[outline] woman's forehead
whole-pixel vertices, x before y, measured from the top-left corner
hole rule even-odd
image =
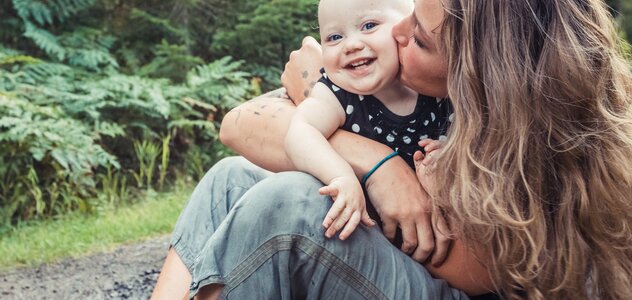
[[[440,28],[444,18],[445,12],[442,4],[440,0],[415,0],[415,9],[413,15],[415,21],[420,28],[422,30],[429,35],[436,34]]]

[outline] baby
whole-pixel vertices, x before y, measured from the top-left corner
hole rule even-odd
[[[288,155],[298,169],[311,174],[327,185],[318,191],[335,199],[323,222],[326,237],[331,237],[342,228],[338,238],[345,240],[361,222],[369,227],[375,224],[367,212],[363,189],[350,165],[335,152],[327,141],[328,137],[339,128],[345,129],[388,145],[396,151],[382,162],[395,155],[400,155],[414,168],[413,154],[420,149],[417,142],[427,139],[439,139],[446,131],[450,109],[448,101],[419,95],[398,81],[399,63],[397,45],[391,33],[392,27],[406,16],[412,13],[415,4],[410,0],[320,0],[318,14],[323,54],[324,71],[321,79],[314,87],[308,98],[299,105],[290,125],[285,144]]]

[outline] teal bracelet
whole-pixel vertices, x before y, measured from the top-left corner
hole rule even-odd
[[[399,154],[397,153],[399,152],[395,151],[394,152],[390,154],[377,163],[367,174],[363,177],[361,182],[363,186],[367,183],[366,182],[371,175],[383,164],[390,159]]]

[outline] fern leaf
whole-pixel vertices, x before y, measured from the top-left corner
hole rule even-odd
[[[92,70],[99,70],[102,65],[118,67],[118,64],[114,58],[110,53],[102,51],[96,50],[77,49],[68,53],[68,62],[72,65],[86,68]]]
[[[50,56],[55,58],[60,61],[64,60],[66,54],[66,50],[59,43],[57,37],[52,34],[46,30],[38,28],[31,23],[26,21],[25,25],[26,29],[24,36],[31,39],[35,44],[43,50]]]
[[[39,1],[31,0],[13,0],[13,4],[18,14],[25,22],[33,18],[39,25],[53,24],[53,16],[51,11],[48,6],[43,3]]]

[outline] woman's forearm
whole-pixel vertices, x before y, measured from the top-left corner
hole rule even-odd
[[[227,146],[254,163],[264,168],[274,172],[297,170],[285,152],[284,143],[291,119],[296,110],[296,106],[284,96],[284,90],[280,89],[251,100],[230,111],[224,118],[220,130],[220,140]],[[338,130],[328,139],[332,146],[341,157],[350,164],[356,174],[360,178],[367,172],[382,158],[392,152],[389,147],[361,136],[342,130]]]
[[[220,138],[221,142],[258,166],[275,172],[295,170],[284,149],[284,142],[290,121],[296,109],[295,105],[286,97],[284,89],[279,89],[246,102],[235,108],[225,115],[220,128]]]
[[[351,165],[357,177],[360,179],[378,162],[387,155],[393,152],[391,148],[385,145],[356,134],[343,130],[337,130],[329,139],[330,144],[339,155]]]

